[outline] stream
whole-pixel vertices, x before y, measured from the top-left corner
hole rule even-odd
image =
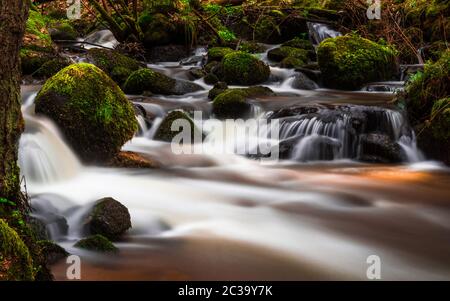
[[[203,112],[203,119],[194,121],[201,125],[223,123],[211,117],[211,103],[207,98],[209,87],[201,79],[194,81],[207,90],[181,96],[130,96],[130,100],[143,108],[152,121],[139,116],[140,131],[122,150],[136,152],[159,163],[163,168],[153,170],[108,168],[83,165],[64,140],[57,127],[50,120],[34,114],[34,100],[40,86],[22,86],[23,112],[27,128],[20,141],[19,161],[35,216],[53,221],[48,226],[51,237],[72,254],[79,255],[82,260],[82,280],[366,280],[367,256],[376,255],[381,258],[381,275],[383,280],[450,280],[450,170],[439,162],[427,161],[415,144],[415,133],[409,126],[402,112],[391,104],[393,93],[402,83],[374,83],[397,88],[380,91],[367,87],[360,91],[338,91],[319,88],[310,91],[293,88],[296,71],[271,66],[272,80],[264,85],[276,92],[277,96],[252,99],[254,119],[259,120],[276,119],[280,122],[279,140],[268,139],[267,133],[250,128],[250,140],[269,142],[273,146],[282,141],[294,141],[293,151],[279,160],[259,160],[233,151],[242,144],[249,143],[249,137],[211,131],[203,143],[204,153],[174,155],[169,143],[152,140],[156,129],[168,111],[178,108]],[[104,197],[114,197],[130,210],[133,227],[121,242],[115,243],[121,251],[113,256],[73,248],[74,243],[83,236],[81,226],[84,217],[96,200]],[[360,137],[375,132],[391,137],[402,149],[402,163],[362,163]],[[188,70],[198,64],[193,58],[183,62],[165,62],[148,66],[175,78],[188,79]],[[63,260],[52,267],[56,280],[65,280],[67,264]],[[337,33],[321,28],[314,37],[319,40]],[[367,126],[359,132],[349,131],[362,117]],[[296,106],[309,109],[283,115],[278,113]],[[204,55],[206,50],[199,48],[192,58]],[[61,216],[67,220],[68,230],[61,226]],[[105,43],[114,46],[114,41],[106,38]],[[267,52],[259,55],[267,62]],[[98,43],[101,35],[92,41]]]

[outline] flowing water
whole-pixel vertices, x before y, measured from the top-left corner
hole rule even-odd
[[[450,171],[438,162],[427,162],[415,145],[415,135],[402,113],[390,104],[392,92],[361,91],[347,92],[318,89],[312,91],[298,90],[291,86],[296,71],[271,67],[273,81],[266,84],[281,96],[253,99],[255,123],[246,136],[236,134],[223,122],[211,118],[211,107],[206,90],[183,96],[129,97],[146,112],[146,116],[137,116],[141,131],[123,149],[139,153],[160,163],[161,169],[151,170],[117,169],[83,165],[65,142],[57,127],[49,120],[34,114],[34,99],[39,86],[22,86],[23,106],[26,128],[20,142],[20,167],[25,176],[35,215],[47,221],[50,235],[71,253],[82,256],[82,280],[130,280],[239,279],[268,280],[337,279],[366,279],[367,256],[378,255],[381,259],[381,279],[450,279]],[[74,248],[74,243],[83,236],[82,225],[86,214],[97,199],[109,196],[117,199],[129,209],[133,226],[123,241],[116,244],[121,251],[116,255],[98,254]],[[203,153],[174,155],[170,144],[153,140],[154,133],[167,111],[178,108],[201,111],[203,115],[195,120],[196,124],[211,129],[202,145]],[[392,164],[361,163],[361,138],[373,132],[383,135],[401,147],[403,155],[402,163]],[[292,142],[292,150],[280,160],[258,160],[247,154],[236,154],[236,148],[246,144],[255,147],[262,142],[273,148],[286,141]],[[172,76],[184,79],[189,67],[197,66],[197,60],[180,63],[162,63],[150,66]],[[266,120],[278,120],[280,125],[277,139],[268,134],[269,129],[259,130],[259,123]],[[57,279],[65,280],[67,264],[63,261],[52,267]],[[199,50],[195,55],[202,55],[205,51]],[[211,88],[198,80],[206,88]]]

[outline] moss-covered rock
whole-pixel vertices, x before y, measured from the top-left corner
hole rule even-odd
[[[64,19],[59,19],[61,20],[55,20],[51,22],[50,23],[48,27],[48,31],[51,37],[51,39],[55,41],[60,40],[64,40],[73,41],[77,39],[78,35],[78,33],[74,28],[69,21]]]
[[[136,153],[127,151],[121,151],[112,159],[108,162],[105,162],[107,166],[123,168],[142,168],[149,169],[159,168],[160,166],[158,163],[142,156]]]
[[[170,95],[172,92],[176,82],[177,81],[163,74],[150,69],[140,69],[140,70],[133,72],[130,76],[126,81],[124,85],[124,89],[125,93],[130,94],[141,94],[145,91],[149,91],[156,94]]]
[[[318,52],[318,60],[323,79],[325,86],[332,88],[353,90],[361,87],[365,83],[376,81],[389,80],[397,73],[397,67],[395,59],[395,52],[391,47],[379,44],[364,38],[354,35],[347,35],[339,37],[326,39],[319,45]]]
[[[120,85],[124,84],[126,80],[133,72],[137,70],[141,67],[141,63],[133,59],[128,57],[121,54],[116,51],[105,49],[94,48],[89,50],[87,56],[89,62],[95,65],[101,69],[105,72],[115,81]]]
[[[209,92],[208,94],[208,98],[212,100],[217,96],[223,92],[228,89],[228,86],[226,82],[217,82]]]
[[[51,37],[47,29],[47,18],[35,10],[30,10],[28,19],[26,25],[26,29],[23,40],[23,48],[31,50],[48,52],[52,52],[53,50]]]
[[[308,51],[314,51],[314,48],[310,40],[299,38],[301,37],[295,37],[295,38],[286,42],[281,45],[283,46],[290,47],[307,50]]]
[[[191,141],[193,143],[197,135],[198,137],[202,137],[200,130],[194,123],[192,119],[184,112],[180,110],[176,110],[170,112],[163,120],[155,134],[154,139],[167,142],[172,142],[173,138],[181,132],[182,132],[182,129],[178,130],[172,131],[172,126],[175,121],[179,120],[188,122],[190,127]],[[180,126],[184,125],[184,123],[180,123]]]
[[[21,280],[30,281],[34,280],[35,276],[33,268],[33,262],[29,251],[27,247],[15,230],[10,227],[4,220],[0,219],[0,281],[3,280],[14,281]]]
[[[134,113],[133,107],[120,89],[102,70],[91,64],[79,63],[65,68],[47,81],[36,97],[36,113],[45,115],[55,121],[71,145],[85,162],[99,162],[108,160],[116,155],[124,143],[133,137],[138,128]]]
[[[35,72],[42,66],[46,63],[54,59],[56,57],[52,54],[47,52],[32,50],[26,48],[22,48],[19,53],[22,74],[27,75],[33,74]]]
[[[259,43],[251,41],[242,41],[239,45],[239,50],[244,52],[253,53],[260,53],[264,52],[265,49],[264,46]]]
[[[41,240],[43,241],[38,241],[38,245],[39,245],[46,259],[46,263],[50,265],[54,264],[63,259],[67,257],[69,254],[65,249],[53,242],[48,240]]]
[[[105,237],[101,235],[97,234],[97,235],[90,236],[79,241],[74,245],[74,247],[91,251],[100,252],[110,252],[114,253],[118,252],[118,249]]]
[[[437,139],[444,141],[450,141],[450,96],[436,101],[433,106],[431,115],[432,117],[432,126],[433,136]]]
[[[397,95],[397,103],[400,105],[406,104],[409,120],[416,130],[418,146],[423,150],[427,157],[443,161],[447,164],[450,164],[450,154],[448,150],[450,147],[450,113],[449,104],[450,90],[449,86],[450,78],[450,51],[445,51],[438,61],[425,64],[424,72],[419,72],[411,77],[405,88],[405,92]]]
[[[204,88],[194,83],[180,80],[176,80],[165,75],[148,68],[144,68],[133,72],[126,81],[124,85],[124,91],[129,94],[142,94],[145,92],[150,92],[154,94],[171,95],[181,95],[201,90]]]
[[[244,118],[248,117],[251,112],[251,104],[247,103],[247,99],[253,97],[273,95],[273,91],[271,89],[264,87],[257,86],[244,89],[228,89],[216,96],[213,101],[213,112],[217,118],[224,119],[229,119]]]
[[[140,17],[139,24],[144,33],[144,37],[143,42],[145,47],[148,48],[161,45],[166,45],[172,42],[176,42],[178,37],[177,36],[178,25],[172,21],[169,16],[161,13],[154,14],[149,12],[144,12]]]
[[[245,85],[252,85],[261,83],[267,81],[270,75],[270,70],[269,66],[254,56],[245,52],[237,51],[224,56],[221,63],[221,70],[220,75],[222,80],[230,84]]]
[[[445,51],[438,61],[425,64],[424,68],[424,72],[419,72],[414,75],[407,84],[405,90],[407,102],[408,113],[412,122],[415,123],[420,123],[429,118],[430,113],[435,101],[439,99],[447,97],[450,93],[450,87],[448,83],[450,82],[450,51]]]
[[[97,201],[87,219],[86,224],[91,234],[99,234],[113,241],[119,239],[127,230],[131,228],[131,218],[127,208],[119,202],[112,198],[108,197],[109,198],[104,198]]]
[[[301,49],[288,46],[284,46],[277,48],[273,49],[268,52],[268,58],[273,61],[278,62],[280,62],[286,58],[290,57],[291,58],[296,58],[306,63],[308,59],[308,51]]]
[[[289,68],[287,69],[298,68],[303,67],[305,64],[305,62],[301,59],[293,57],[287,57],[280,62],[280,67],[283,68]]]
[[[234,52],[234,50],[230,48],[226,47],[213,47],[208,50],[208,63],[212,62],[213,61],[221,61],[225,55],[229,54]]]
[[[67,59],[61,58],[55,58],[45,63],[34,73],[33,74],[34,77],[41,79],[48,78],[54,75],[63,69],[71,64]]]
[[[208,73],[204,78],[204,82],[209,85],[215,85],[218,81],[219,83],[219,80],[217,76],[212,73]]]

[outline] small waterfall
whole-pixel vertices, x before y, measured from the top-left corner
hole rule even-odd
[[[309,31],[310,36],[313,41],[314,45],[319,45],[321,42],[327,38],[332,38],[343,35],[341,33],[333,29],[328,25],[327,24],[319,23],[307,22],[307,24]]]
[[[108,48],[114,49],[116,46],[120,44],[114,36],[112,32],[109,30],[99,30],[101,31],[97,31],[90,34],[83,40],[82,41],[102,46]],[[96,48],[97,46],[86,44],[83,46],[87,49]]]
[[[393,143],[397,143],[404,151],[407,162],[417,162],[423,158],[417,147],[414,133],[400,112],[383,108],[359,106],[350,106],[352,107],[320,108],[314,111],[280,119],[280,142],[287,141],[296,137],[296,142],[291,155],[291,159],[300,161],[351,159],[357,159],[360,155],[361,137],[366,134],[375,133],[388,137]]]
[[[22,110],[26,125],[25,130],[21,137],[19,145],[19,164],[22,174],[26,177],[27,181],[41,184],[58,181],[70,178],[77,174],[81,168],[81,164],[76,156],[70,148],[66,144],[56,126],[49,120],[45,118],[34,116],[32,112],[34,111],[34,99],[38,93],[34,93],[25,101]]]

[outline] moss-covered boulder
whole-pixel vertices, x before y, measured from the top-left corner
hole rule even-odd
[[[405,88],[405,92],[397,96],[398,105],[406,105],[409,119],[411,123],[416,129],[418,146],[426,155],[429,158],[440,160],[450,165],[450,154],[448,150],[450,147],[450,121],[449,117],[450,111],[449,106],[450,88],[449,84],[450,80],[450,51],[445,51],[438,61],[425,64],[423,72],[419,72],[411,77]]]
[[[13,281],[31,281],[35,278],[32,258],[27,247],[16,231],[9,226],[4,220],[0,219],[0,281],[4,280]]]
[[[423,122],[424,120],[428,119],[435,101],[450,95],[450,51],[445,51],[438,61],[425,64],[424,68],[424,72],[419,72],[412,76],[406,86],[405,90],[407,103],[408,113],[412,122],[417,123]]]
[[[56,263],[61,260],[66,258],[69,254],[65,249],[53,242],[48,240],[42,240],[37,243],[41,249],[43,254],[44,254],[46,261],[46,263],[50,265]]]
[[[210,91],[209,90],[208,97],[211,101],[212,100],[217,96],[223,92],[228,89],[228,86],[226,82],[220,82],[216,83]]]
[[[268,52],[268,58],[273,61],[278,62],[280,62],[286,58],[290,57],[291,58],[295,58],[301,60],[305,63],[307,62],[308,58],[308,51],[303,49],[296,48],[288,46],[284,46],[277,48],[273,49]]]
[[[219,79],[216,75],[212,73],[208,73],[204,78],[204,82],[209,85],[215,85],[218,81],[219,83]]]
[[[437,139],[444,141],[450,141],[450,97],[446,97],[438,100],[433,105],[431,114],[432,118],[432,126],[433,136]]]
[[[301,37],[295,37],[295,38],[283,43],[282,46],[291,47],[305,50],[310,51],[315,51],[313,46],[310,40],[299,38]]]
[[[119,202],[112,198],[108,197],[109,198],[104,198],[97,201],[87,219],[86,224],[90,233],[93,234],[99,234],[104,236],[113,241],[119,239],[126,231],[132,227],[130,214],[127,208]]]
[[[322,72],[324,85],[330,88],[349,90],[359,89],[363,84],[376,81],[389,80],[397,73],[397,65],[395,59],[395,52],[391,47],[379,44],[356,35],[347,35],[339,37],[326,39],[319,45],[318,52],[318,60],[321,72]]]
[[[141,67],[141,63],[133,59],[123,55],[116,51],[105,49],[101,49],[95,48],[89,50],[87,56],[88,61],[101,69],[105,72],[115,81],[120,85],[123,85],[128,77],[135,71]]]
[[[52,52],[53,50],[51,37],[47,29],[47,18],[35,10],[30,10],[28,19],[26,25],[26,29],[23,40],[23,48],[31,50],[48,52]]]
[[[29,75],[35,72],[45,64],[55,59],[55,56],[51,53],[40,51],[33,50],[26,48],[22,48],[19,53],[20,60],[21,66],[21,71],[23,75]]]
[[[234,52],[234,50],[228,47],[213,47],[208,50],[208,63],[209,63],[213,61],[221,61],[225,55],[229,54]]]
[[[183,128],[179,129],[177,125],[177,130],[172,131],[172,126],[176,120],[181,121],[180,126],[184,126],[184,121],[188,122],[190,129],[190,138],[192,143],[195,142],[196,135],[200,139],[202,136],[200,129],[196,126],[191,118],[184,112],[180,110],[176,110],[170,112],[163,120],[155,134],[154,139],[167,142],[172,142],[173,138],[181,132],[182,132]]]
[[[45,115],[52,119],[59,127],[69,143],[85,162],[102,162],[115,156],[125,142],[131,139],[138,128],[134,113],[133,107],[120,89],[102,70],[91,64],[81,63],[67,67],[48,80],[37,95],[35,103],[36,113]]]
[[[73,41],[77,39],[78,35],[78,33],[70,23],[68,20],[64,19],[61,19],[57,20],[53,20],[48,26],[48,31],[53,41],[61,40],[68,41]]]
[[[255,85],[267,81],[270,75],[270,70],[269,66],[254,56],[248,53],[237,51],[224,56],[221,63],[221,70],[219,74],[220,79],[230,84],[245,85]]]
[[[37,70],[33,74],[33,76],[37,78],[42,79],[48,78],[54,75],[63,69],[71,64],[67,59],[61,58],[55,58],[45,63]]]
[[[272,90],[268,88],[264,87],[257,86],[244,89],[228,89],[216,96],[213,101],[213,112],[217,118],[222,119],[227,119],[246,118],[250,115],[252,106],[247,101],[248,98],[262,96],[268,96],[274,94]]]
[[[124,91],[129,94],[142,94],[145,92],[150,92],[154,94],[171,95],[181,95],[202,90],[202,87],[194,83],[188,81],[176,80],[165,75],[148,68],[144,68],[133,72],[126,81],[124,85]]]
[[[74,245],[74,247],[91,251],[98,252],[110,252],[114,253],[118,252],[118,249],[107,238],[101,235],[97,234],[97,235],[90,236],[79,241]]]

